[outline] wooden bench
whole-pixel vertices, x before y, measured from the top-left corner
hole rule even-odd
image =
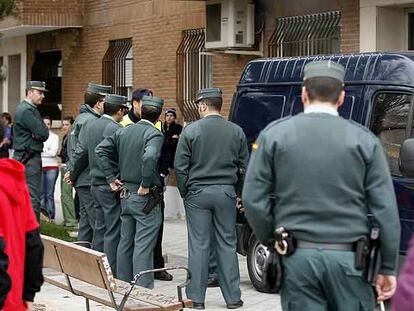
[[[66,290],[78,296],[83,296],[86,301],[86,310],[90,310],[90,306],[89,301],[92,300],[104,305],[111,307],[117,310],[131,311],[135,310],[148,311],[162,310],[169,311],[192,307],[192,301],[182,298],[182,290],[188,283],[190,276],[189,272],[187,268],[181,267],[161,269],[140,272],[131,283],[124,282],[114,278],[106,255],[102,253],[74,244],[57,239],[42,235],[42,240],[45,248],[44,259],[44,263],[45,281]],[[185,282],[177,286],[178,298],[155,291],[137,286],[133,283],[142,275],[156,271],[169,270],[182,269],[187,270],[187,278]]]

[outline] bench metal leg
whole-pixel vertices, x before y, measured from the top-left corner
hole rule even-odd
[[[85,298],[86,306],[86,311],[90,311],[90,306],[89,299],[87,298]]]
[[[117,310],[118,311],[122,311],[124,308],[125,304],[133,289],[136,285],[140,277],[146,274],[163,271],[176,270],[185,270],[186,272],[186,280],[182,283],[177,285],[177,289],[178,299],[182,304],[183,307],[185,307],[183,299],[182,290],[185,287],[189,284],[191,278],[191,274],[188,268],[184,267],[171,267],[169,268],[164,268],[148,270],[142,271],[135,275],[133,280],[131,282],[131,287],[126,291],[122,300]]]

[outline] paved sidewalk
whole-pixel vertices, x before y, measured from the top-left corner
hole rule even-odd
[[[167,256],[168,266],[183,265],[187,265],[187,234],[185,221],[182,220],[166,221],[164,231],[163,251]],[[83,297],[77,297],[67,292],[49,284],[45,283],[41,292],[36,296],[35,311],[62,311],[85,310],[85,303]],[[239,263],[241,278],[241,282],[242,298],[245,304],[241,310],[281,311],[279,295],[273,294],[265,294],[257,292],[253,287],[249,279],[245,257],[239,255]],[[207,290],[206,305],[206,310],[227,310],[219,288],[210,288]],[[184,281],[184,272],[173,272],[175,279],[173,282],[166,282],[156,281],[155,288],[160,288],[164,292],[172,295],[176,295],[176,281]],[[91,302],[91,310],[114,310]]]

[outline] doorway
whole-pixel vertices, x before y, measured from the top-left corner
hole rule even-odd
[[[37,51],[35,55],[35,61],[32,67],[31,74],[31,80],[44,81],[49,92],[45,93],[45,98],[42,105],[39,106],[39,110],[42,116],[50,116],[54,120],[61,120],[61,110],[62,106],[61,99],[62,77],[62,73],[61,50],[55,50],[53,51]]]

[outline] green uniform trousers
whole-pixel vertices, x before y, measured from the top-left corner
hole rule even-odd
[[[41,184],[42,166],[42,162],[41,158],[40,153],[36,153],[29,159],[25,165],[26,182],[29,189],[30,196],[32,207],[35,213],[37,220],[40,221],[40,198]],[[23,155],[22,153],[17,153],[13,154],[15,159],[20,160]]]
[[[308,249],[302,248],[297,250],[291,257],[283,257],[282,261],[283,265],[283,280],[281,292],[282,309],[285,311],[300,311],[304,310],[313,311],[357,311],[359,310],[370,311],[374,310],[375,299],[373,288],[362,277],[362,271],[354,269],[354,252],[346,251],[338,251],[318,249]]]
[[[61,169],[61,199],[62,209],[64,220],[64,225],[68,227],[75,227],[77,226],[77,222],[75,213],[74,200],[72,192],[73,190],[72,186],[65,182],[64,182],[63,178],[65,173],[66,173],[66,170],[63,166]]]
[[[239,268],[236,250],[236,246],[237,242],[235,225],[236,217],[236,195],[233,186],[227,185],[214,185],[212,186],[207,186],[202,189],[188,193],[185,199],[185,204],[188,234],[188,253],[189,269],[192,275],[190,283],[186,288],[187,296],[195,302],[204,302],[208,279],[210,251],[212,244],[212,236],[214,236],[215,254],[217,262],[217,273],[218,279],[222,293],[227,304],[237,303],[241,297]]]
[[[113,192],[108,184],[105,185],[91,186],[91,191],[95,204],[96,219],[94,235],[94,240],[98,249],[102,247],[102,251],[106,254],[114,276],[116,276],[116,255],[120,237],[121,219],[120,221],[121,208],[119,198],[116,193]]]
[[[130,192],[130,197],[125,199],[121,199],[121,236],[117,253],[117,277],[123,281],[130,282],[137,273],[146,270],[153,269],[153,258],[154,250],[157,240],[159,229],[162,219],[160,206],[155,207],[147,216],[143,211],[143,209],[148,200],[148,196],[139,196],[137,193],[138,186],[131,187],[125,186]],[[143,287],[150,288],[154,287],[154,274],[147,274],[138,279],[138,285]]]
[[[92,249],[97,250],[94,239],[95,219],[95,206],[92,195],[91,196],[90,186],[81,186],[75,188],[79,198],[80,212],[79,230],[78,235],[78,241],[91,242]]]

